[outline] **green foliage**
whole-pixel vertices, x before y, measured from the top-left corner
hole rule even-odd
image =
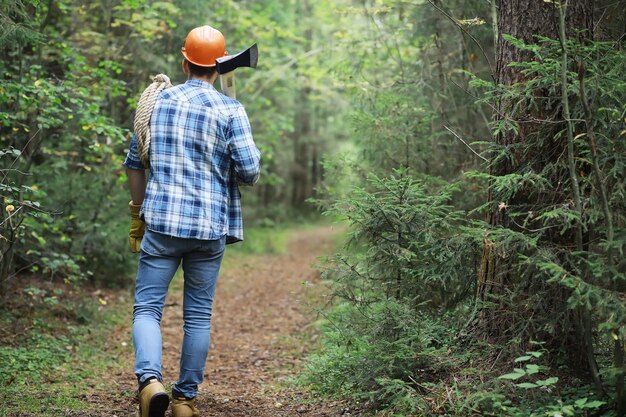
[[[344,216],[356,227],[352,230],[350,243],[355,251],[334,260],[336,265],[335,279],[344,285],[340,296],[358,303],[361,298],[378,297],[375,293],[380,293],[380,297],[397,299],[410,306],[435,309],[452,307],[472,292],[474,281],[472,268],[477,262],[475,250],[464,236],[459,236],[459,227],[464,220],[464,213],[457,211],[451,206],[453,187],[435,188],[432,195],[424,182],[413,179],[407,171],[401,170],[386,179],[370,176],[368,189],[356,188],[346,201],[339,202],[331,209],[331,213]]]
[[[18,0],[15,1],[7,1],[0,3],[0,27],[2,27],[0,34],[0,48],[3,48],[14,43],[25,44],[31,42],[36,42],[40,39],[40,35],[35,28],[35,23],[29,17],[27,9],[28,3]]]
[[[349,239],[343,252],[330,259],[323,276],[332,282],[333,292],[339,303],[327,318],[323,350],[309,361],[307,381],[315,388],[327,393],[352,395],[372,406],[385,407],[401,415],[408,415],[429,409],[421,395],[422,384],[435,383],[452,363],[444,353],[457,330],[455,320],[441,315],[440,311],[453,311],[473,290],[477,246],[468,238],[472,229],[468,227],[465,235],[459,235],[464,219],[463,212],[455,211],[450,204],[453,187],[426,187],[425,182],[413,179],[406,170],[399,170],[386,179],[370,176],[367,189],[356,188],[346,200],[337,203],[330,212],[346,217],[352,226]]]
[[[514,362],[520,366],[523,364],[524,368],[514,368],[514,372],[502,375],[498,378],[502,379],[516,381],[515,386],[520,388],[527,389],[542,387],[549,387],[555,385],[559,379],[558,377],[550,377],[544,380],[537,379],[536,377],[538,373],[547,371],[549,368],[535,364],[533,360],[541,358],[543,355],[543,351],[526,351],[525,355],[515,358]],[[534,375],[533,382],[529,382],[527,377],[530,377]],[[518,382],[518,380],[525,380],[525,382]]]
[[[122,164],[133,102],[126,97],[137,95],[143,86],[136,79],[146,79],[152,69],[145,66],[150,54],[136,54],[144,49],[158,53],[158,43],[168,40],[178,14],[177,5],[139,0],[108,3],[81,4],[68,0],[59,2],[19,2],[3,5],[2,19],[10,19],[13,25],[3,31],[0,98],[0,138],[3,196],[0,249],[3,254],[0,282],[5,283],[15,271],[36,273],[73,282],[88,279],[104,285],[127,285],[133,259],[127,250],[127,195]]]
[[[352,397],[369,407],[390,409],[396,412],[408,414],[428,409],[421,395],[421,385],[433,381],[451,365],[450,361],[445,359],[445,346],[448,339],[452,337],[453,331],[442,321],[436,321],[398,302],[388,300],[369,303],[367,307],[353,305],[346,303],[338,305],[327,318],[324,344],[321,352],[310,357],[306,367],[307,373],[302,377],[301,382],[322,393],[337,397]]]
[[[550,367],[534,363],[540,360],[547,351],[543,350],[528,351],[524,355],[514,359],[515,366],[523,364],[524,368],[516,367],[513,372],[499,376],[499,379],[511,381],[518,390],[518,394],[521,398],[516,404],[509,400],[503,395],[505,387],[501,387],[494,392],[480,391],[472,395],[471,402],[482,411],[494,416],[527,416],[531,417],[548,416],[552,417],[565,416],[582,416],[600,412],[607,416],[613,415],[605,409],[606,402],[590,398],[596,397],[587,386],[580,386],[573,389],[560,389],[558,385],[559,377],[550,375]]]
[[[59,369],[61,365],[67,361],[69,357],[69,353],[66,347],[69,342],[66,338],[52,339],[43,335],[31,340],[28,347],[13,348],[7,347],[0,347],[0,360],[3,364],[2,368],[3,372],[0,381],[1,384],[6,387],[10,385],[19,386],[23,386],[33,384],[40,384],[45,381],[46,375],[49,375]]]

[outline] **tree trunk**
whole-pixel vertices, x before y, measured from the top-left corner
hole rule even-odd
[[[312,107],[310,101],[311,88],[308,76],[304,71],[299,71],[300,84],[298,93],[296,97],[296,105],[294,127],[294,156],[292,168],[292,207],[298,210],[302,209],[306,200],[310,195],[309,164],[310,160],[308,147],[311,134],[311,127]],[[313,32],[310,21],[310,16],[312,16],[312,7],[308,0],[304,0],[299,4],[301,19],[303,26],[303,53],[308,51],[312,48]]]
[[[539,172],[548,164],[554,163],[566,153],[566,141],[549,141],[540,139],[555,136],[557,129],[564,129],[560,97],[556,97],[535,109],[528,106],[520,106],[518,102],[502,100],[497,104],[494,116],[496,120],[505,118],[520,121],[518,132],[510,130],[499,134],[495,137],[496,144],[511,149],[510,157],[492,161],[490,168],[490,174],[496,177],[514,173],[521,173],[523,169]],[[522,73],[519,67],[508,66],[513,62],[529,61],[536,58],[531,52],[520,50],[505,39],[502,35],[510,35],[527,44],[537,44],[537,35],[559,40],[559,9],[557,3],[532,0],[501,0],[499,6],[497,16],[498,31],[496,57],[496,83],[507,86],[530,79],[532,75]],[[507,253],[506,249],[500,250],[497,243],[485,236],[482,261],[477,287],[479,299],[493,303],[482,309],[479,322],[480,328],[487,336],[502,340],[511,338],[511,324],[503,315],[510,313],[514,315],[502,301],[501,296],[520,283],[519,279],[510,268],[515,253]],[[493,203],[487,219],[491,226],[508,228],[523,233],[527,232],[508,216],[509,207],[518,212],[531,211],[537,199],[537,191],[533,195],[527,190],[521,189],[511,198],[506,201],[489,189],[489,201]],[[593,0],[571,1],[567,2],[566,26],[568,38],[579,37],[593,39]],[[562,245],[574,244],[574,233],[562,235],[556,231],[548,238]],[[572,198],[570,193],[552,191],[550,195],[541,195],[554,203]],[[524,150],[519,144],[533,144],[533,148]],[[543,92],[536,91],[536,96],[548,96]],[[566,166],[562,177],[569,178]],[[578,357],[586,357],[588,353],[579,352]],[[530,316],[519,320],[531,320]],[[561,123],[548,123],[553,120]],[[572,317],[572,322],[579,321]]]

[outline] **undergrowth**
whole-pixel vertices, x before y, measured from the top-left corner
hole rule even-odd
[[[332,294],[330,309],[322,311],[323,319],[320,323],[321,341],[318,351],[309,356],[300,383],[321,394],[335,398],[352,398],[365,414],[384,416],[474,416],[515,417],[616,415],[607,409],[608,401],[600,397],[586,379],[577,377],[565,359],[549,351],[542,342],[521,343],[515,339],[504,345],[477,337],[474,328],[482,303],[473,296],[480,256],[483,226],[451,206],[455,187],[430,185],[424,180],[417,180],[400,169],[387,178],[370,177],[366,187],[358,189],[332,208],[331,213],[342,212],[350,222],[349,238],[342,249],[323,264],[322,275]],[[527,350],[514,357],[518,345],[527,345]]]
[[[0,326],[3,330],[0,345],[0,411],[1,417],[30,415],[49,416],[67,416],[76,411],[93,409],[95,405],[87,400],[92,388],[101,387],[106,379],[101,376],[121,369],[122,365],[117,358],[130,355],[130,344],[123,342],[117,343],[110,333],[111,329],[121,324],[130,313],[127,307],[128,299],[119,293],[81,290],[68,285],[36,281],[38,287],[29,287],[24,290],[16,289],[11,298],[3,301],[4,305],[0,312]]]

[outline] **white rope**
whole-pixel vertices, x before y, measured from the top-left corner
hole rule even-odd
[[[138,102],[137,109],[134,120],[134,130],[136,137],[139,155],[144,167],[149,168],[149,155],[151,139],[150,132],[150,120],[158,97],[161,91],[172,86],[169,77],[163,74],[158,74],[153,78],[153,82],[142,93]]]

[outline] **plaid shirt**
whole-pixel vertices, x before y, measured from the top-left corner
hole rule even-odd
[[[176,237],[209,240],[215,240],[227,235],[227,244],[243,240],[243,228],[241,208],[241,197],[237,183],[252,185],[258,180],[260,169],[260,153],[254,143],[247,114],[239,102],[220,93],[209,83],[198,80],[189,81],[162,91],[157,101],[151,119],[150,173],[141,212],[147,227],[152,231]],[[141,170],[145,169],[139,158],[134,134],[124,165],[130,169]]]

